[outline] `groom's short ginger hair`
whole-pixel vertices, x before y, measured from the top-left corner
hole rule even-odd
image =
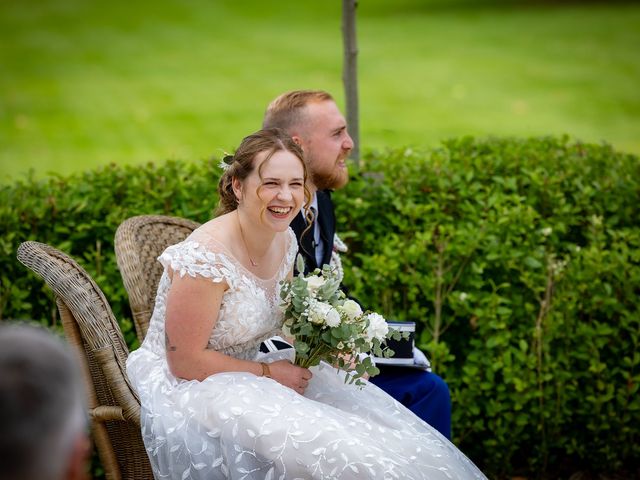
[[[291,135],[293,129],[300,126],[304,121],[304,107],[310,103],[328,101],[336,101],[328,92],[320,90],[296,90],[281,94],[269,104],[265,113],[263,121],[263,128],[281,128]]]

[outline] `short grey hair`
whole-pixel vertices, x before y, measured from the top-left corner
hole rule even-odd
[[[44,328],[20,324],[8,324],[0,325],[0,427],[3,433],[0,437],[0,472],[4,478],[13,480],[62,479],[71,459],[74,444],[80,435],[86,435],[87,428],[85,392],[77,359],[65,343]]]

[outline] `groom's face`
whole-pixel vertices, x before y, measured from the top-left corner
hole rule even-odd
[[[298,140],[304,152],[312,183],[320,190],[342,188],[348,181],[348,173],[346,161],[353,147],[353,142],[348,132],[345,120],[334,101],[310,102],[305,108],[303,116],[304,122]]]

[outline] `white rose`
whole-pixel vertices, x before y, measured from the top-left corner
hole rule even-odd
[[[362,310],[358,303],[350,299],[347,299],[339,309],[346,314],[350,320],[354,320],[363,314]]]
[[[311,322],[317,324],[325,324],[330,327],[334,327],[340,325],[340,316],[337,310],[327,303],[321,302],[314,300],[309,307],[308,317]]]
[[[313,275],[306,278],[308,291],[313,294],[325,283],[325,279],[322,277],[315,275]]]
[[[330,305],[326,303],[314,300],[309,307],[308,319],[315,324],[322,324],[326,323],[330,326],[335,326],[339,324],[340,320],[338,312]],[[335,322],[337,317],[337,323]]]
[[[325,321],[328,327],[336,327],[341,324],[340,323],[341,321],[340,316],[338,312],[335,308],[331,307],[329,307],[329,309],[326,315]]]
[[[369,324],[366,331],[366,337],[369,342],[376,338],[381,341],[385,339],[385,338],[388,333],[388,326],[386,320],[380,314],[376,313],[371,313],[367,315],[367,319],[369,320]]]

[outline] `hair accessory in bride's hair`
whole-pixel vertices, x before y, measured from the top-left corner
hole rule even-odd
[[[230,167],[234,160],[234,155],[230,154],[229,154],[225,152],[219,165],[220,168],[225,171]]]

